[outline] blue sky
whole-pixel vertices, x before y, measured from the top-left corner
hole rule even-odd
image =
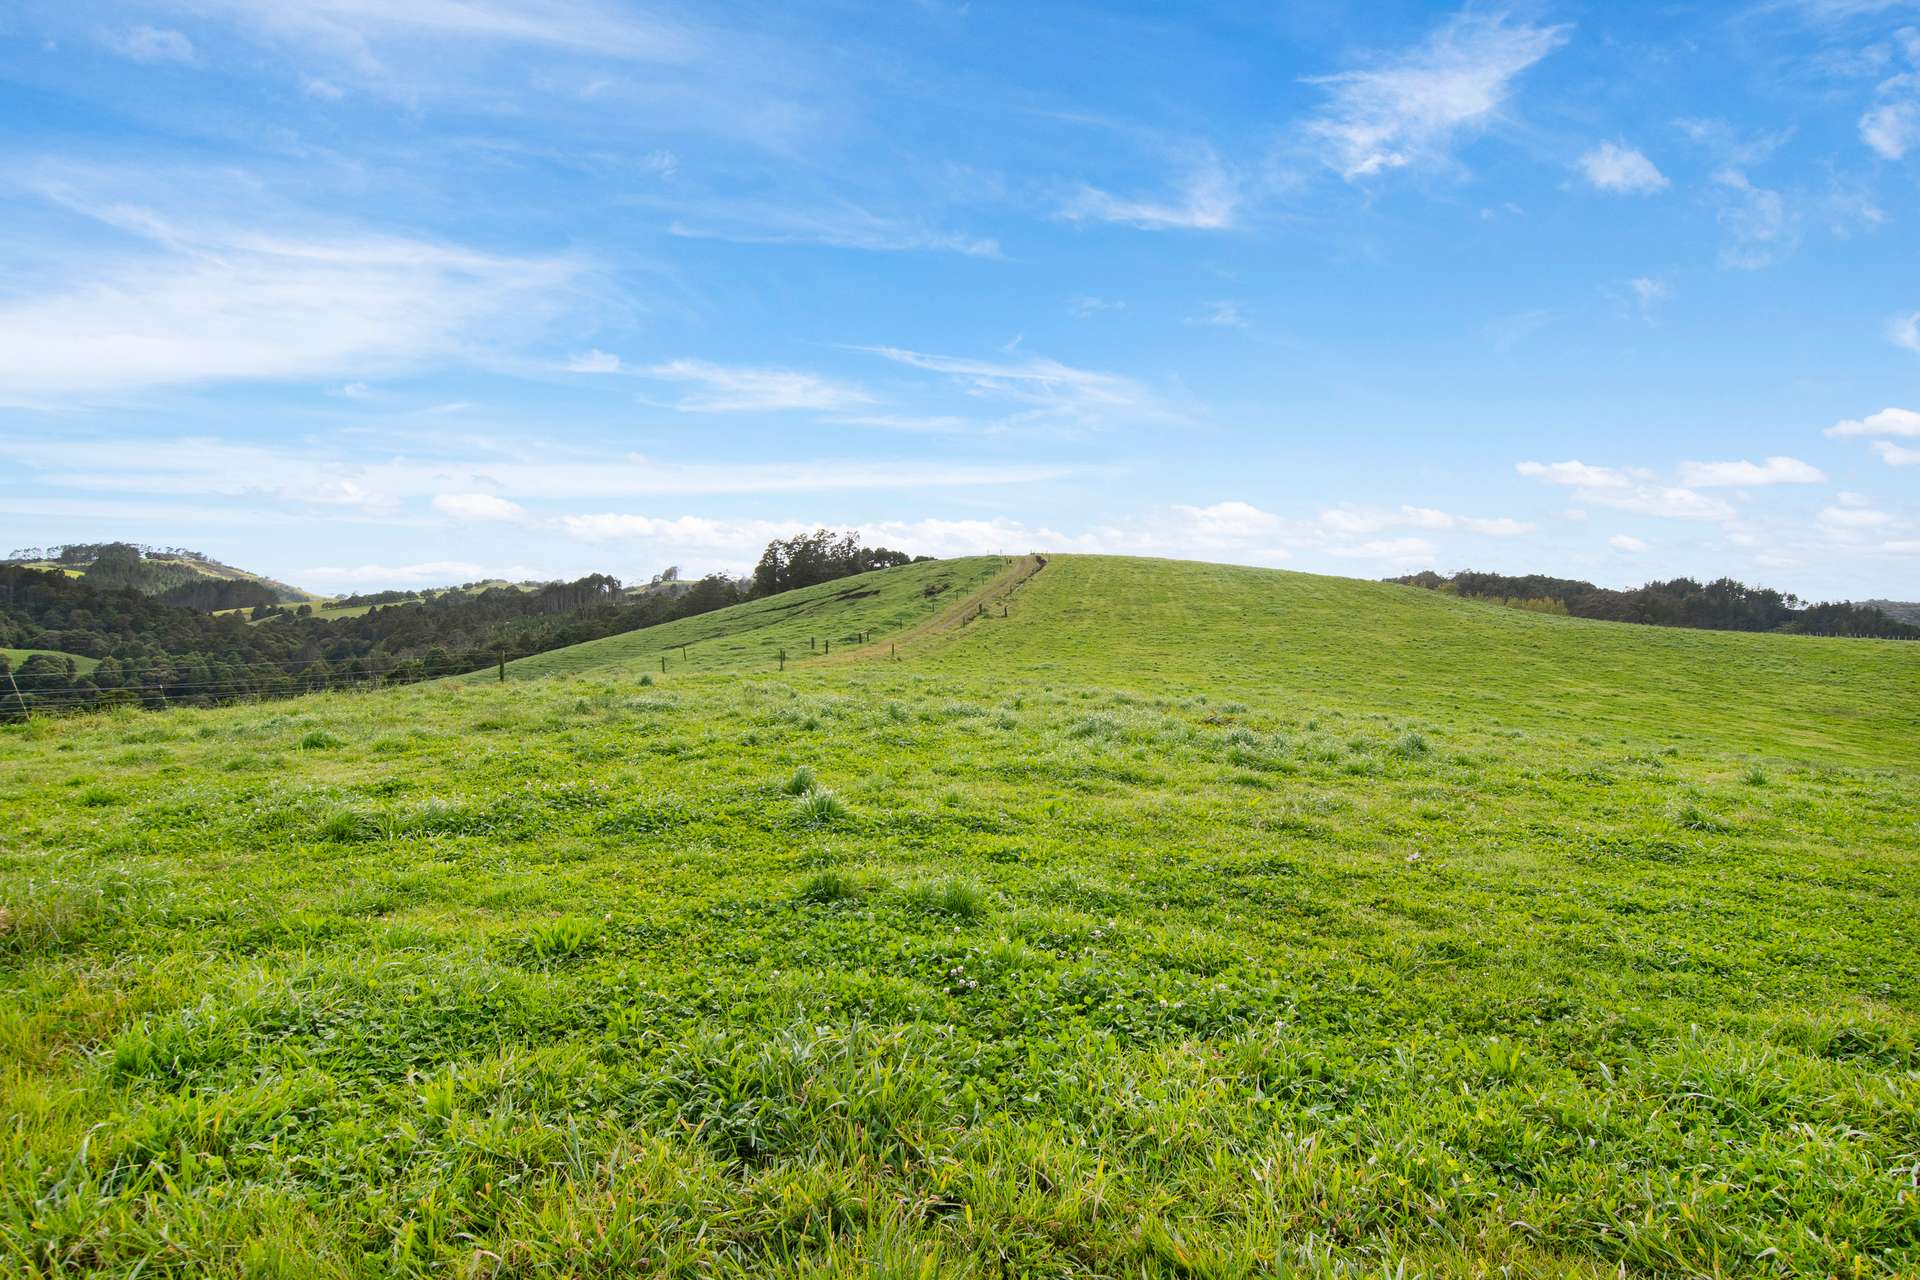
[[[0,12],[0,533],[7,547],[111,538],[190,546],[322,591],[480,578],[746,568],[768,538],[822,522],[917,552],[1086,550],[1196,557],[1373,577],[1427,567],[1541,571],[1623,585],[1670,574],[1733,575],[1824,598],[1920,593],[1920,2],[1805,0],[1726,6],[1608,5],[861,3],[654,6],[617,0],[169,0],[15,4]]]

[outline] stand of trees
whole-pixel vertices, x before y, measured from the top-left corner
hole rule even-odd
[[[1815,635],[1920,640],[1920,626],[1908,625],[1871,606],[1848,603],[1809,604],[1794,595],[1722,578],[1704,584],[1689,577],[1650,583],[1632,590],[1612,590],[1583,581],[1536,575],[1514,576],[1467,571],[1446,578],[1429,570],[1390,581],[1517,607],[1603,620],[1702,629],[1784,632]]]
[[[913,557],[897,550],[861,547],[857,532],[842,534],[821,527],[812,533],[770,542],[752,573],[750,593],[754,599],[882,568],[897,566],[932,557]]]

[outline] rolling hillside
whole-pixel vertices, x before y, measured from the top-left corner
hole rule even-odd
[[[1920,1275],[1920,962],[1916,644],[1647,629],[1524,613],[1389,585],[1220,566],[1073,556],[910,565],[545,655],[492,678],[159,715],[124,712],[0,726],[0,1273],[369,1276],[1409,1276]]]
[[[858,647],[860,635],[871,634],[877,644],[901,639],[928,622],[950,613],[955,623],[969,605],[996,599],[1026,572],[1025,563],[993,556],[909,564],[853,576],[653,627],[524,658],[507,665],[509,679],[531,679],[549,676],[657,671],[663,655],[674,672],[776,670],[784,648],[790,665],[830,656],[833,647]],[[484,671],[458,679],[476,681],[494,678]]]

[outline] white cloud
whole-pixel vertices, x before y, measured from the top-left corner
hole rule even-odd
[[[1796,221],[1780,192],[1754,185],[1743,171],[1729,167],[1716,172],[1713,180],[1723,195],[1717,219],[1734,239],[1722,252],[1721,261],[1724,266],[1740,269],[1759,269],[1771,264],[1797,244]]]
[[[1887,513],[1870,508],[1848,507],[1827,507],[1820,512],[1819,519],[1822,524],[1845,529],[1877,527],[1891,523],[1892,517]]]
[[[1548,464],[1529,461],[1516,464],[1516,470],[1520,475],[1544,479],[1552,483],[1591,489],[1626,488],[1632,483],[1624,473],[1612,468],[1589,465],[1576,460]]]
[[[1894,554],[1909,554],[1920,555],[1920,540],[1889,540],[1881,543],[1878,548],[1883,552]]]
[[[370,60],[372,42],[387,36],[434,41],[456,39],[545,45],[606,57],[679,60],[693,52],[692,36],[663,23],[609,10],[596,3],[565,0],[274,0],[266,5],[253,0],[197,0],[200,11],[223,15],[272,37],[319,47],[358,62]]]
[[[1827,429],[1824,434],[1831,437],[1870,436],[1920,436],[1920,412],[1894,407],[1889,407],[1859,420],[1844,420]]]
[[[1638,538],[1628,535],[1619,534],[1611,536],[1608,540],[1608,544],[1615,549],[1627,553],[1637,554],[1649,550],[1649,544]]]
[[[1188,325],[1218,327],[1246,328],[1247,322],[1237,302],[1223,300],[1206,303],[1204,311],[1184,318],[1183,322]]]
[[[1516,537],[1535,531],[1534,524],[1505,517],[1489,518],[1460,516],[1433,508],[1405,505],[1394,511],[1362,506],[1347,505],[1322,510],[1319,516],[1320,524],[1339,533],[1360,535],[1395,528],[1415,528],[1434,531],[1463,530],[1493,537]]]
[[[953,377],[972,394],[1004,397],[1025,407],[1024,422],[1050,422],[1078,428],[1098,427],[1119,417],[1163,419],[1175,416],[1160,406],[1144,387],[1122,375],[1070,366],[1042,356],[1019,360],[992,360],[934,354],[893,347],[854,348],[906,366]]]
[[[397,566],[370,564],[348,567],[317,567],[303,570],[300,577],[328,582],[359,583],[398,581],[405,582],[445,582],[450,583],[480,579],[485,573],[484,567],[476,563],[457,561],[435,561]]]
[[[1842,507],[1868,507],[1872,505],[1872,500],[1866,495],[1860,493],[1848,491],[1842,491],[1836,495],[1836,500]]]
[[[128,58],[143,63],[170,62],[188,64],[195,62],[195,49],[188,37],[177,30],[140,25],[124,31],[106,33],[103,38],[108,47]]]
[[[1083,183],[1063,204],[1059,216],[1071,221],[1088,220],[1121,223],[1145,230],[1221,230],[1233,227],[1240,197],[1236,184],[1215,159],[1208,155],[1188,174],[1174,200],[1120,197]]]
[[[1880,104],[1868,110],[1859,120],[1859,130],[1863,141],[1873,150],[1888,160],[1901,160],[1910,149],[1920,146],[1920,97],[1911,97]]]
[[[883,253],[944,252],[982,258],[999,258],[1002,252],[996,239],[927,226],[907,218],[888,217],[842,201],[816,209],[762,201],[707,202],[689,207],[682,201],[675,205],[683,212],[667,227],[670,234],[683,238],[769,246],[818,245]],[[635,199],[640,204],[669,204],[664,198]]]
[[[1524,461],[1515,467],[1519,474],[1575,488],[1577,497],[1591,504],[1665,518],[1721,521],[1732,518],[1735,510],[1724,501],[1694,492],[1691,488],[1650,483],[1644,471],[1630,473],[1613,468],[1589,466],[1576,460],[1551,464]]]
[[[0,301],[0,401],[72,397],[99,398],[144,388],[207,382],[311,378],[397,369],[468,352],[482,335],[549,311],[579,270],[568,260],[499,256],[428,241],[389,237],[307,237],[177,222],[135,205],[87,205],[62,189],[53,191],[58,201],[140,238],[148,246],[139,253],[101,253],[53,264],[62,279]]]
[[[1565,43],[1570,29],[1510,23],[1503,15],[1465,11],[1437,29],[1424,44],[1368,68],[1308,80],[1329,89],[1332,100],[1305,128],[1308,138],[1323,148],[1327,163],[1349,181],[1396,169],[1445,163],[1457,135],[1484,124],[1498,112],[1518,75]]]
[[[562,368],[568,372],[595,374],[602,373],[615,373],[621,370],[622,362],[619,356],[595,348],[575,355],[563,362]]]
[[[1895,318],[1889,322],[1888,330],[1889,338],[1895,345],[1920,354],[1920,311],[1910,315]]]
[[[1826,480],[1826,474],[1807,463],[1786,456],[1771,456],[1761,465],[1749,461],[1689,462],[1681,464],[1680,473],[1683,484],[1702,487],[1731,486],[1760,486],[1787,483],[1819,483]]]
[[[1431,563],[1435,555],[1435,547],[1427,539],[1416,537],[1375,540],[1353,545],[1335,546],[1328,548],[1328,554],[1341,558],[1375,560],[1398,565]]]
[[[1622,143],[1609,141],[1592,148],[1580,157],[1579,164],[1588,181],[1599,190],[1617,194],[1650,194],[1670,186],[1669,181],[1643,153]]]
[[[816,521],[728,520],[689,516],[670,518],[614,513],[562,516],[556,524],[566,534],[585,541],[638,540],[662,543],[677,548],[713,550],[738,554],[756,552],[771,540],[818,527]]]
[[[1230,540],[1272,536],[1283,525],[1280,517],[1241,501],[1229,500],[1202,507],[1176,505],[1173,510],[1190,521],[1193,531],[1201,537]]]
[[[861,388],[832,381],[816,374],[794,370],[721,365],[698,359],[680,359],[635,370],[642,376],[653,380],[690,383],[702,389],[679,398],[672,407],[682,411],[704,413],[844,409],[873,402],[873,397]]]
[[[1110,300],[1092,296],[1083,296],[1073,299],[1069,304],[1069,311],[1075,318],[1086,319],[1102,312],[1122,310],[1127,304],[1123,301]]]
[[[1892,466],[1903,466],[1920,464],[1920,449],[1907,448],[1887,441],[1874,441],[1872,447],[1885,463]]]
[[[525,519],[527,514],[524,508],[513,502],[486,493],[467,493],[463,494],[444,494],[435,496],[431,504],[436,511],[464,520],[502,522],[515,522]]]
[[[869,414],[837,418],[833,420],[841,424],[912,433],[956,433],[974,430],[980,425],[970,419],[956,415],[926,415]]]
[[[1652,277],[1637,277],[1629,281],[1629,287],[1643,312],[1650,312],[1671,296],[1671,287],[1663,281]]]

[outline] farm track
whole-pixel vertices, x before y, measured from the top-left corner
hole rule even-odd
[[[900,646],[911,645],[957,629],[980,614],[988,604],[1009,599],[1013,592],[1046,567],[1046,557],[1032,554],[1014,559],[1007,570],[965,597],[905,631],[855,648],[808,661],[802,665],[811,668],[851,664],[889,653]]]

